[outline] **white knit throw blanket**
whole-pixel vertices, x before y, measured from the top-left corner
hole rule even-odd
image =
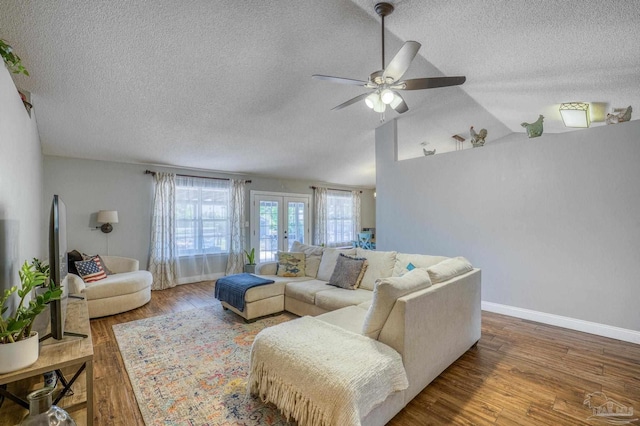
[[[400,354],[388,346],[365,336],[350,332],[312,317],[304,317],[264,329],[255,338],[251,353],[251,364],[248,386],[249,392],[259,395],[263,401],[274,403],[288,419],[294,418],[300,426],[360,425],[360,419],[365,416],[377,405],[381,403],[393,392],[407,389],[408,382]]]

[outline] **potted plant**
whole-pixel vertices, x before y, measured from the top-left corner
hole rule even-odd
[[[9,71],[15,74],[23,74],[29,76],[28,72],[21,62],[21,58],[13,52],[13,48],[4,40],[0,38],[0,55],[6,64]]]
[[[255,273],[255,248],[252,248],[250,252],[246,251],[248,250],[244,250],[246,257],[246,263],[244,266],[244,272],[247,273]]]
[[[50,266],[36,258],[33,258],[32,264],[36,271],[40,272],[45,275],[46,278],[42,285],[35,288],[35,292],[36,296],[45,293],[48,289],[55,290],[55,284],[50,275]],[[45,335],[49,326],[51,318],[50,313],[50,305],[47,303],[44,309],[35,319],[32,326],[32,330],[38,332],[40,336]]]
[[[37,360],[39,353],[38,333],[32,330],[33,323],[36,318],[45,308],[50,301],[60,298],[63,289],[50,287],[50,278],[45,273],[38,271],[34,265],[25,262],[19,272],[21,287],[14,286],[4,292],[0,300],[1,313],[0,318],[0,357],[3,361],[0,365],[0,374],[15,371],[33,364]],[[16,292],[19,298],[18,306],[12,313],[5,317],[5,313],[9,310],[10,298]],[[49,286],[47,290],[36,295],[32,294],[37,287],[41,287],[44,284]],[[25,301],[27,295],[31,295],[31,300]]]

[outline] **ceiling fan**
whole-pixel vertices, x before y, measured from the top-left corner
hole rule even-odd
[[[385,69],[384,22],[384,18],[394,11],[393,4],[382,2],[375,5],[374,9],[381,18],[382,26],[382,70],[373,72],[367,81],[338,77],[315,74],[312,78],[342,84],[361,86],[374,91],[361,94],[331,109],[338,110],[358,102],[364,99],[367,106],[377,112],[384,113],[388,105],[401,115],[409,109],[398,90],[417,90],[460,85],[464,83],[467,78],[463,76],[424,78],[400,80],[409,67],[421,46],[418,42],[407,40]]]

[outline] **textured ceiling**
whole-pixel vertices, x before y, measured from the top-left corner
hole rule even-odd
[[[50,155],[179,166],[190,168],[305,179],[349,185],[375,186],[374,131],[380,119],[361,102],[334,113],[330,109],[364,90],[310,79],[313,73],[363,79],[380,67],[380,23],[370,0],[280,1],[247,0],[195,1],[99,1],[0,0],[0,37],[13,44],[32,77],[14,76],[17,85],[32,92],[44,154]],[[387,62],[406,40],[415,40],[424,45],[407,73],[407,78],[465,74],[467,81],[463,86],[411,92],[404,96],[410,109],[399,121],[401,157],[421,155],[422,146],[442,152],[455,148],[451,135],[457,133],[467,138],[469,125],[490,130],[487,143],[513,132],[524,132],[519,123],[545,115],[545,132],[566,132],[557,110],[559,102],[578,101],[594,102],[601,117],[615,107],[640,106],[640,7],[637,0],[583,1],[538,1],[395,0],[396,11],[387,18]]]

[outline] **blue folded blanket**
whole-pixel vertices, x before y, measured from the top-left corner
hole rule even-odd
[[[258,286],[274,283],[274,280],[265,279],[248,273],[242,273],[240,274],[230,275],[217,280],[215,287],[215,298],[221,301],[223,301],[234,307],[240,311],[244,311],[245,299],[245,295],[248,289]]]

